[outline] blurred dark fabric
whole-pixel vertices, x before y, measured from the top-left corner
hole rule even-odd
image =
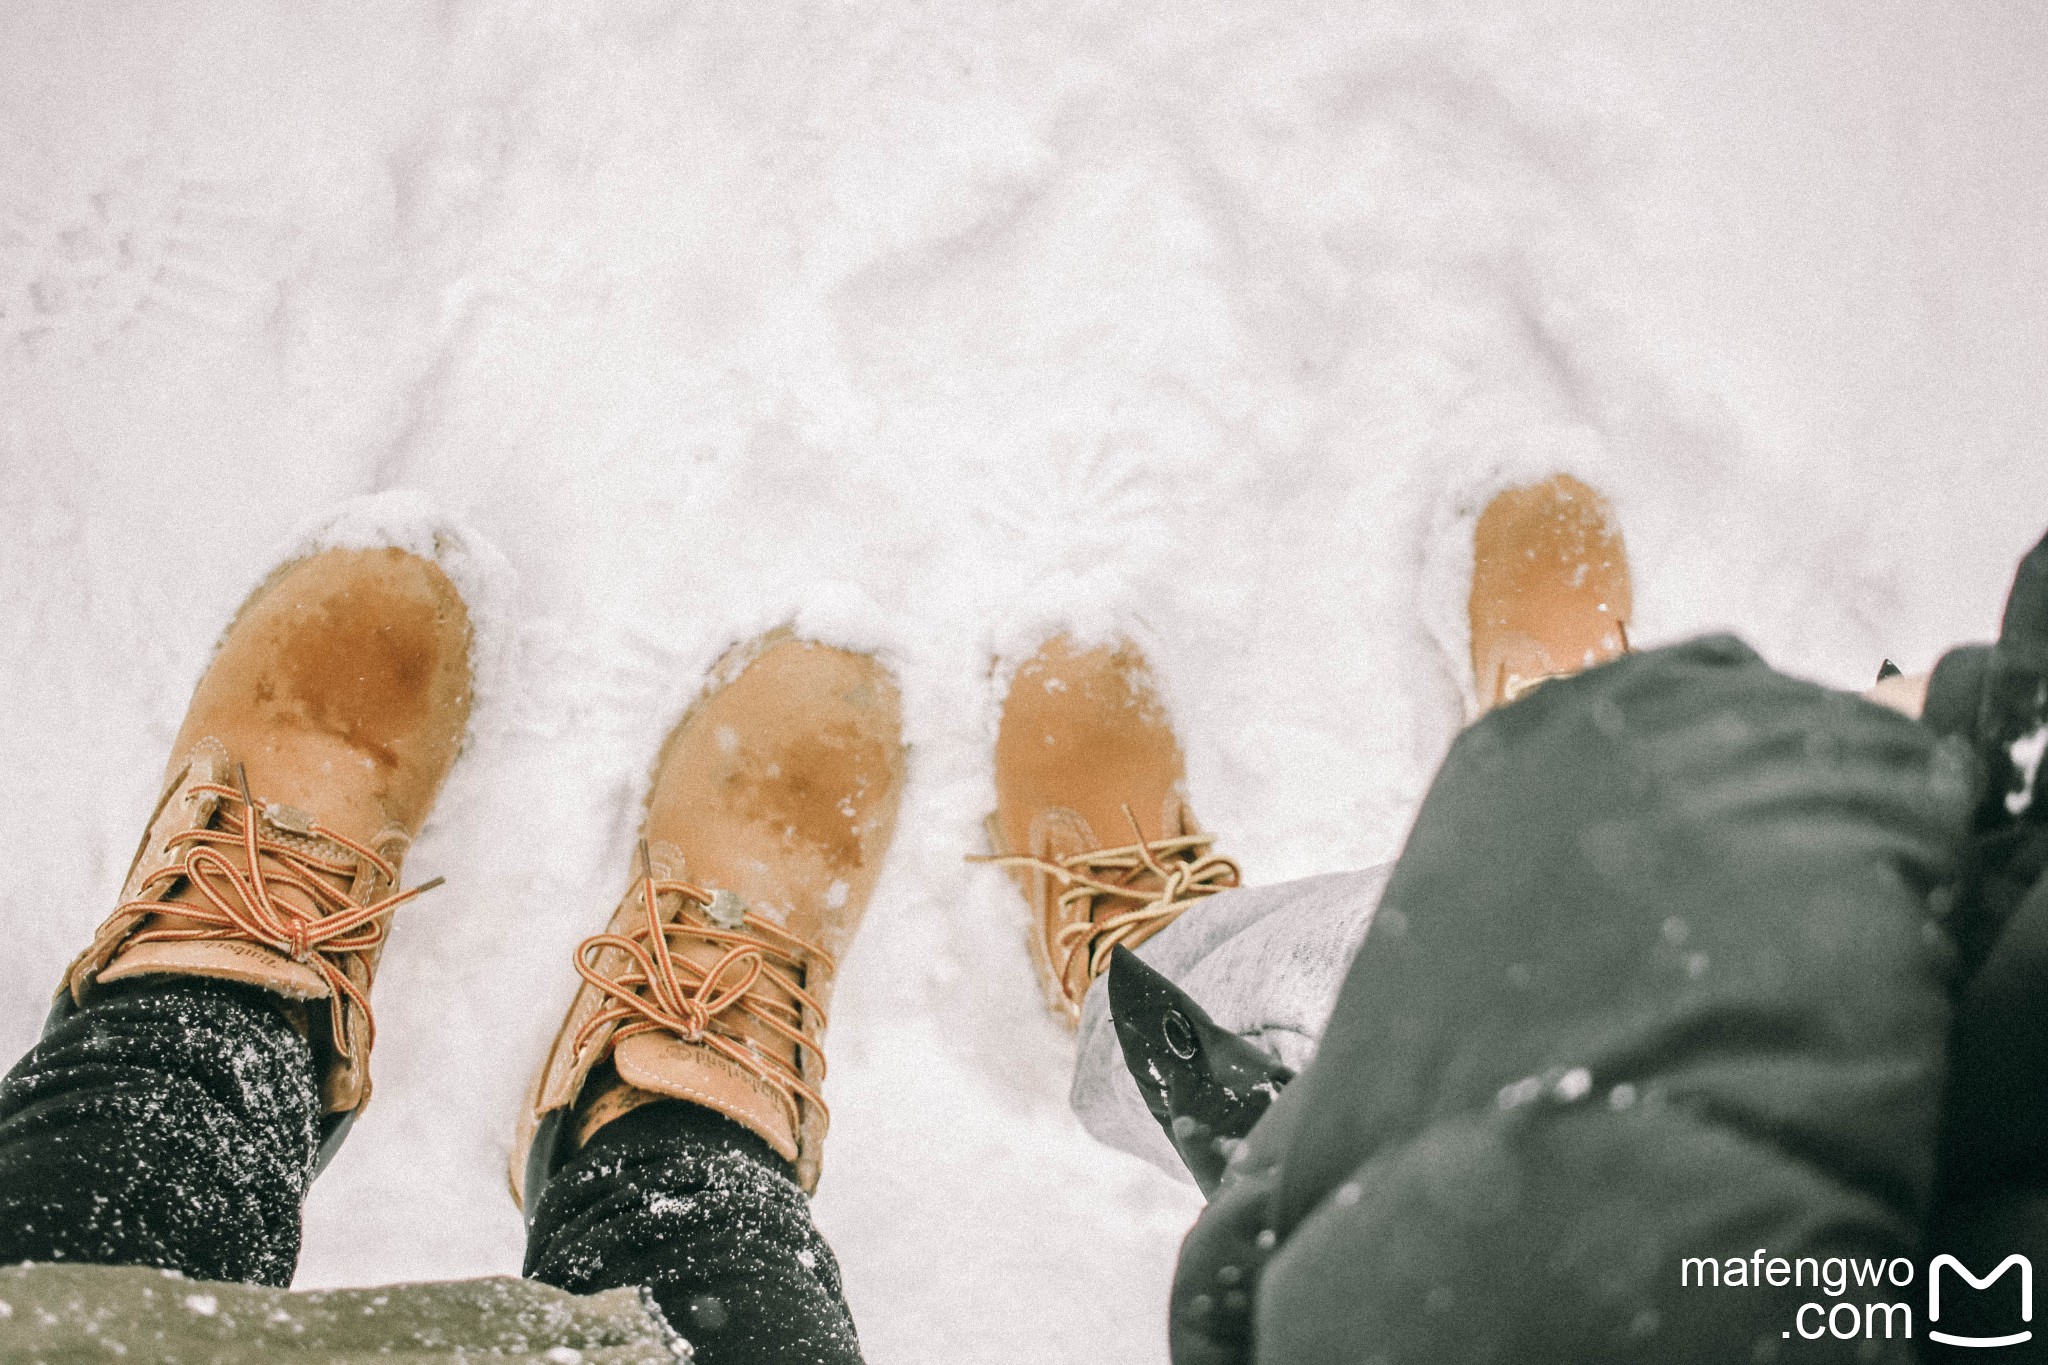
[[[1253,1131],[1182,1251],[1170,1328],[1176,1365],[1451,1362],[1723,1362],[1773,1359],[1910,1361],[1916,1341],[1792,1337],[1808,1287],[1681,1287],[1684,1257],[1918,1258],[1933,1203],[1956,954],[1942,920],[1982,783],[1969,747],[1891,711],[1773,673],[1735,639],[1711,637],[1549,683],[1470,728],[1452,748],[1425,803],[1315,1059]],[[1884,1295],[1916,1304],[1917,1287]]]

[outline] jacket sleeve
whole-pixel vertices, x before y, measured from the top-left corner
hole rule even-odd
[[[1318,1055],[1239,1149],[1237,1168],[1183,1247],[1171,1320],[1177,1365],[1450,1362],[1911,1359],[1905,1338],[1795,1340],[1803,1304],[1905,1302],[1924,1332],[1912,1292],[1888,1286],[1830,1294],[1813,1283],[1830,1257],[1848,1274],[1916,1254],[1931,1200],[1953,954],[1938,914],[1976,788],[1968,754],[1899,715],[1771,673],[1741,644],[1721,637],[1639,656],[1544,687],[1465,732],[1443,765],[1341,993]]]

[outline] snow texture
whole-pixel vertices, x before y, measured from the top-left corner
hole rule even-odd
[[[1193,806],[1256,885],[1386,861],[1464,712],[1455,525],[1479,491],[1529,465],[1569,460],[1613,498],[1635,562],[1639,645],[1730,626],[1795,673],[1861,687],[1885,655],[1918,672],[1953,640],[1991,638],[2014,561],[2041,531],[2048,401],[2046,10],[2031,6],[1455,0],[964,4],[523,0],[13,2],[0,11],[0,757],[18,797],[2,832],[0,1045],[27,1048],[64,964],[111,906],[189,692],[219,630],[292,527],[360,494],[417,488],[510,561],[508,675],[406,868],[449,884],[402,915],[378,982],[377,1101],[310,1200],[302,1285],[511,1272],[522,1234],[502,1178],[519,1093],[574,986],[567,953],[617,899],[654,746],[728,644],[779,623],[876,650],[901,678],[912,757],[900,835],[836,997],[821,1219],[874,1362],[1161,1362],[1172,1255],[1198,1203],[1188,1187],[1087,1137],[1065,1105],[1074,1044],[1040,1006],[1009,879],[961,860],[980,848],[1002,671],[1049,628],[1129,632],[1148,652],[1187,746]]]

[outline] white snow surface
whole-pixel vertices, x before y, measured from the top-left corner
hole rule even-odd
[[[2048,521],[2048,175],[2048,11],[2038,6],[1577,0],[916,3],[912,0],[365,0],[341,7],[263,0],[15,0],[0,9],[0,750],[16,799],[0,832],[3,1050],[27,1048],[63,966],[111,906],[189,692],[221,627],[294,526],[360,493],[415,488],[496,546],[514,570],[506,676],[406,870],[449,885],[403,913],[378,982],[377,1100],[310,1201],[302,1285],[515,1271],[522,1235],[502,1174],[521,1086],[571,992],[570,947],[603,920],[627,874],[644,778],[658,740],[728,644],[779,622],[877,651],[901,677],[912,756],[900,835],[837,997],[827,1093],[836,1113],[817,1205],[873,1362],[1163,1361],[1166,1291],[1192,1190],[1087,1138],[1064,1106],[1072,1043],[1039,1006],[1014,893],[1001,871],[966,865],[991,802],[992,670],[1054,627],[1133,634],[1152,659],[1188,750],[1193,805],[1258,883],[1386,859],[1461,717],[1454,524],[1476,494],[1525,468],[1564,462],[1612,495],[1635,562],[1639,645],[1732,626],[1790,671],[1861,687],[1885,654],[1917,672],[1953,640],[1990,637],[2014,562]]]

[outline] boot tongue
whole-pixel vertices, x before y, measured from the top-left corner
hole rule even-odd
[[[633,1035],[617,1044],[612,1059],[622,1081],[641,1090],[709,1107],[760,1135],[783,1158],[794,1162],[798,1154],[795,1103],[778,1089],[707,1045],[688,1042],[664,1031]]]
[[[262,945],[244,940],[198,940],[183,942],[156,941],[137,944],[123,951],[96,978],[104,983],[153,974],[200,976],[254,986],[293,1000],[325,999],[331,991],[320,973]]]

